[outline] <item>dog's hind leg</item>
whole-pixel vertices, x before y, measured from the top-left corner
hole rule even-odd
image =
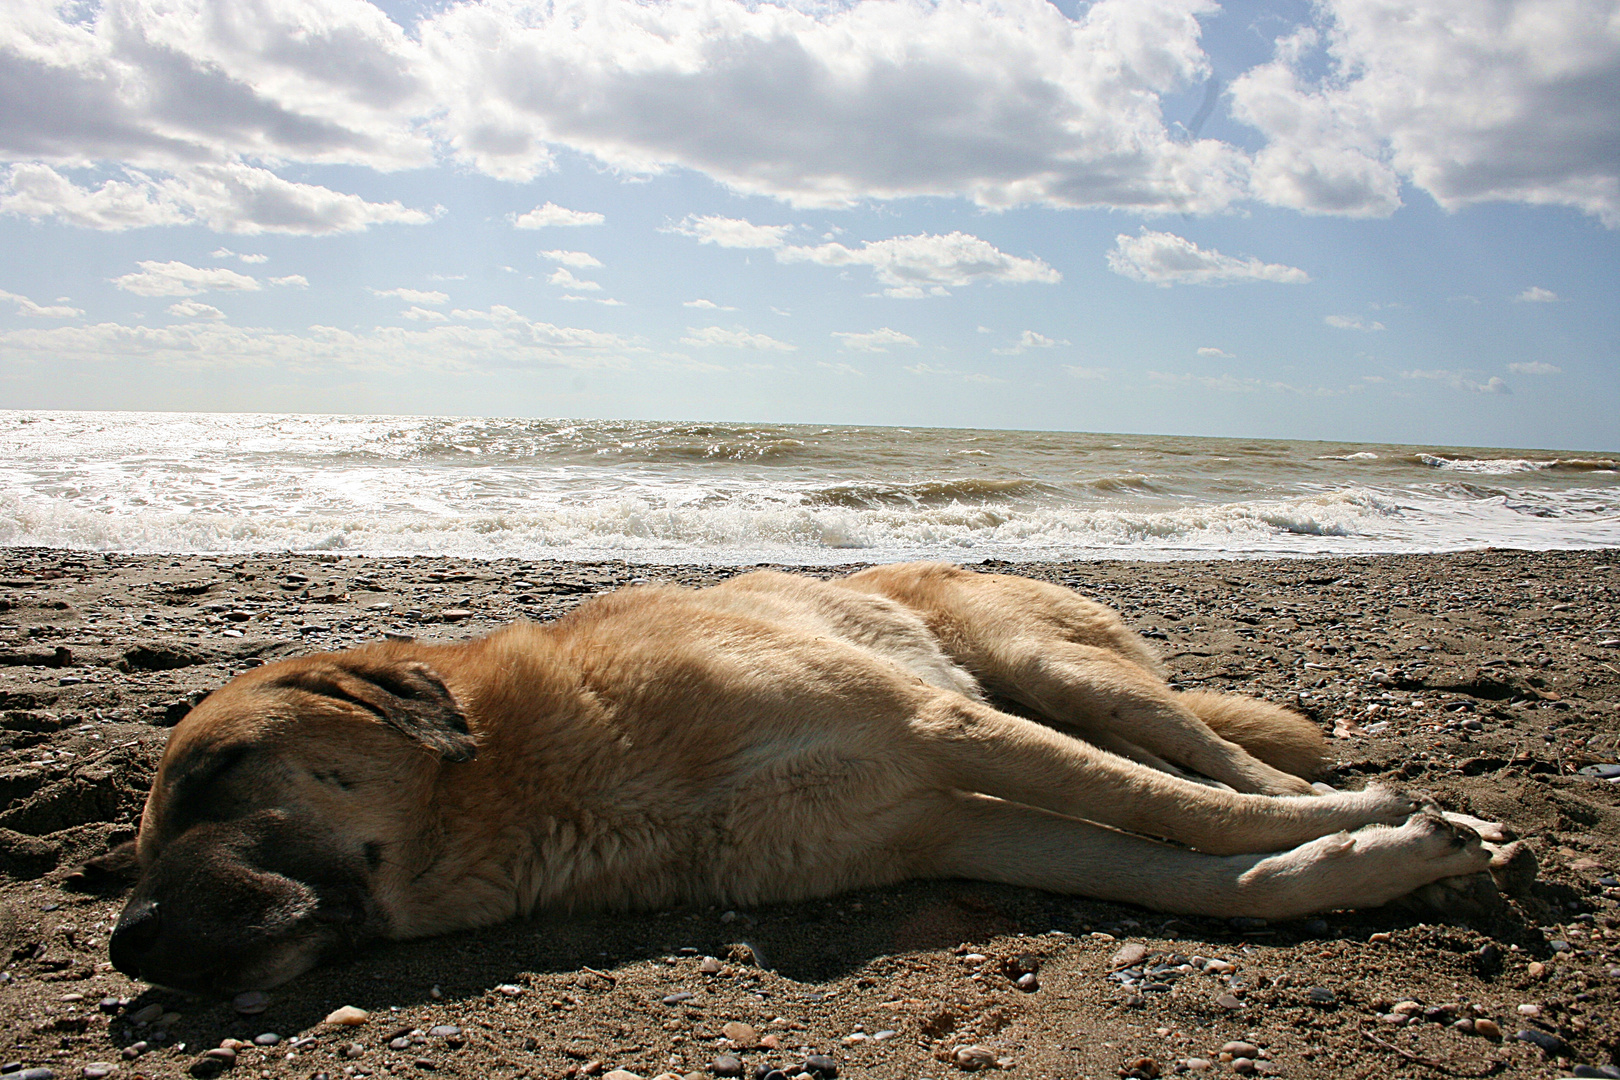
[[[1334,909],[1377,906],[1442,879],[1474,873],[1486,867],[1489,857],[1471,831],[1431,814],[1416,814],[1397,828],[1376,826],[1324,836],[1280,853],[1217,856],[1183,849],[1025,806],[980,796],[940,793],[919,816],[919,843],[911,857],[915,875],[999,881],[1056,892],[1133,903],[1168,912],[1281,919]]]
[[[1397,824],[1419,808],[1415,800],[1376,786],[1361,791],[1277,797],[1241,793],[1204,786],[1122,758],[1042,724],[1010,715],[952,693],[937,691],[920,704],[907,723],[907,746],[899,758],[930,787],[981,793],[1141,833],[1168,838],[1209,852],[1225,854],[1280,851],[1329,833],[1376,823]]]

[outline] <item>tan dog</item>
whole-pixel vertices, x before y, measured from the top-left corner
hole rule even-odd
[[[1204,915],[1286,917],[1327,909],[1381,904],[1439,879],[1484,869],[1489,857],[1476,838],[1387,789],[1317,794],[1305,780],[1323,760],[1321,735],[1297,714],[1251,699],[1170,691],[1152,651],[1108,609],[1053,585],[930,564],[881,567],[835,582],[761,571],[704,590],[635,586],[582,605],[551,625],[520,624],[463,645],[388,643],[268,665],[238,678],[202,702],[171,734],[136,841],[142,876],[110,942],[114,963],[128,974],[179,988],[224,992],[274,985],[369,939],[415,937],[493,923],[537,910],[789,901],[914,878],[973,877]],[[991,707],[986,692],[1040,718],[1041,723]]]

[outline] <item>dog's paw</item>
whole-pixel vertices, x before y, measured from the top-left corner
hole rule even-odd
[[[1449,811],[1441,811],[1441,815],[1448,821],[1471,828],[1486,844],[1506,844],[1516,839],[1515,834],[1506,826],[1500,823],[1488,821],[1462,813]]]
[[[1490,872],[1476,873],[1445,878],[1421,887],[1412,893],[1398,899],[1392,904],[1424,917],[1467,920],[1490,917],[1502,912],[1507,906]]]
[[[1359,792],[1339,794],[1352,796],[1364,806],[1368,815],[1368,824],[1400,825],[1423,809],[1422,800],[1401,789],[1376,783],[1370,783]]]
[[[1532,850],[1522,841],[1515,841],[1499,847],[1487,842],[1485,846],[1491,855],[1489,871],[1501,893],[1517,898],[1524,898],[1530,894],[1539,872],[1538,862]]]

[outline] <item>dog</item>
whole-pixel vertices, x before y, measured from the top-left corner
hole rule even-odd
[[[263,665],[207,696],[171,733],[133,844],[141,873],[109,943],[117,969],[149,982],[216,995],[270,987],[374,940],[412,938],[502,922],[531,912],[787,902],[919,878],[970,878],[1194,914],[1282,919],[1330,909],[1379,905],[1434,882],[1482,871],[1491,859],[1478,834],[1391,788],[1337,791],[1308,782],[1325,761],[1325,740],[1305,717],[1252,698],[1171,690],[1153,650],[1110,609],[1051,584],[927,563],[877,567],[834,581],[760,570],[705,589],[637,585],[583,603],[553,623],[520,623],[458,645],[390,641]]]

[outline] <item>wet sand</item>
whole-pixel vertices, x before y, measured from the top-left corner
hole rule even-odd
[[[1460,916],[1404,905],[1271,925],[1167,916],[1136,908],[970,882],[921,883],[798,905],[582,919],[549,918],[378,949],[274,991],[262,1015],[132,982],[107,965],[105,938],[121,904],[116,885],[64,887],[79,861],[131,836],[166,732],[204,692],[257,662],[399,634],[453,640],[523,617],[547,619],[599,592],[639,579],[703,585],[740,568],[282,555],[241,557],[124,556],[6,548],[0,561],[0,1064],[79,1078],[91,1063],[117,1064],[115,1076],[182,1077],[207,1048],[274,1032],[281,1043],[240,1047],[232,1075],[292,1078],[429,1074],[470,1077],[706,1074],[718,1054],[787,1068],[818,1052],[834,1058],[843,1077],[949,1077],[960,1048],[984,1046],[994,1069],[1030,1079],[1170,1074],[1202,1059],[1220,1076],[1250,1067],[1219,1061],[1222,1045],[1245,1040],[1263,1051],[1253,1069],[1285,1077],[1562,1076],[1612,1065],[1620,1048],[1620,785],[1593,777],[1620,752],[1620,552],[1510,552],[1271,562],[999,564],[983,567],[1061,582],[1115,606],[1161,649],[1179,685],[1246,692],[1296,706],[1333,734],[1336,785],[1379,779],[1429,792],[1445,807],[1508,823],[1538,856],[1538,880]],[[342,1004],[370,1012],[358,1028],[322,1024]],[[1495,1022],[1503,1040],[1458,1029],[1457,1020]],[[1024,993],[1012,979],[1034,965],[1039,989]],[[1131,986],[1114,969],[1144,972]]]

